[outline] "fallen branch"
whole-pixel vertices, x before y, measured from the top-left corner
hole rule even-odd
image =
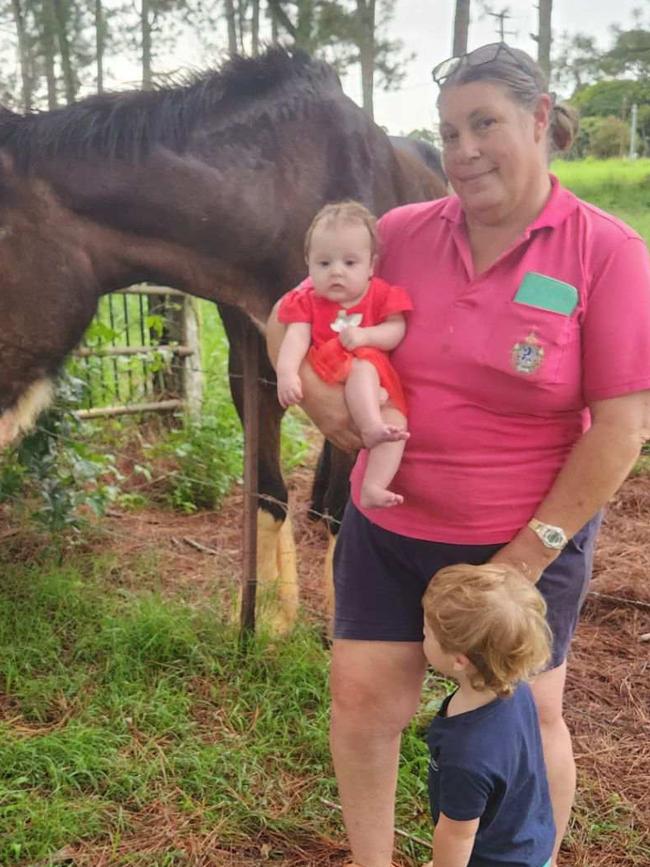
[[[188,545],[204,553],[217,556],[220,552],[215,549],[205,545],[189,537],[185,536],[181,540]]]
[[[596,597],[604,600],[631,606],[634,607],[650,610],[650,602],[607,594],[596,591],[589,591],[588,595]]]

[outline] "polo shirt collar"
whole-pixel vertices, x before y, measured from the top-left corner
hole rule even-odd
[[[551,193],[542,211],[528,228],[525,234],[529,235],[534,230],[546,227],[556,227],[563,223],[567,218],[577,207],[577,199],[571,192],[563,187],[555,175],[550,174],[551,184]],[[464,224],[464,213],[458,196],[452,195],[447,200],[440,213],[443,218],[454,224]]]

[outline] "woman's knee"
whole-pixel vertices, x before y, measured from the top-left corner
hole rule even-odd
[[[543,673],[536,678],[531,687],[535,700],[540,726],[543,733],[549,730],[565,727],[563,716],[563,699],[566,676],[566,661],[561,666]]]
[[[424,667],[423,656],[414,652],[410,657],[406,656],[398,664],[378,665],[366,664],[345,664],[345,660],[334,659],[330,681],[332,704],[332,716],[335,723],[349,724],[365,728],[379,726],[382,730],[399,731],[406,727],[418,708]]]

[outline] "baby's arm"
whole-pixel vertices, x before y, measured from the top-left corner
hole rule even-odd
[[[276,370],[278,399],[283,408],[299,403],[303,397],[302,385],[298,371],[300,366],[308,351],[311,340],[311,324],[306,322],[295,322],[288,324],[279,351]]]
[[[403,339],[406,329],[406,321],[403,314],[397,313],[388,317],[378,325],[366,327],[349,327],[343,330],[340,335],[340,341],[346,349],[351,350],[361,346],[374,347],[386,351],[394,349]]]
[[[452,820],[441,812],[435,828],[433,842],[433,856],[432,867],[467,867],[472,853],[479,824],[479,818],[465,821]]]

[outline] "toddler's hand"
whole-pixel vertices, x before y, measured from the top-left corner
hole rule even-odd
[[[286,409],[288,406],[298,404],[303,398],[302,384],[298,374],[294,374],[289,376],[279,376],[277,385],[278,399],[282,407]]]
[[[351,350],[366,345],[365,332],[364,328],[356,326],[349,326],[342,331],[339,336],[340,341],[344,348]]]

